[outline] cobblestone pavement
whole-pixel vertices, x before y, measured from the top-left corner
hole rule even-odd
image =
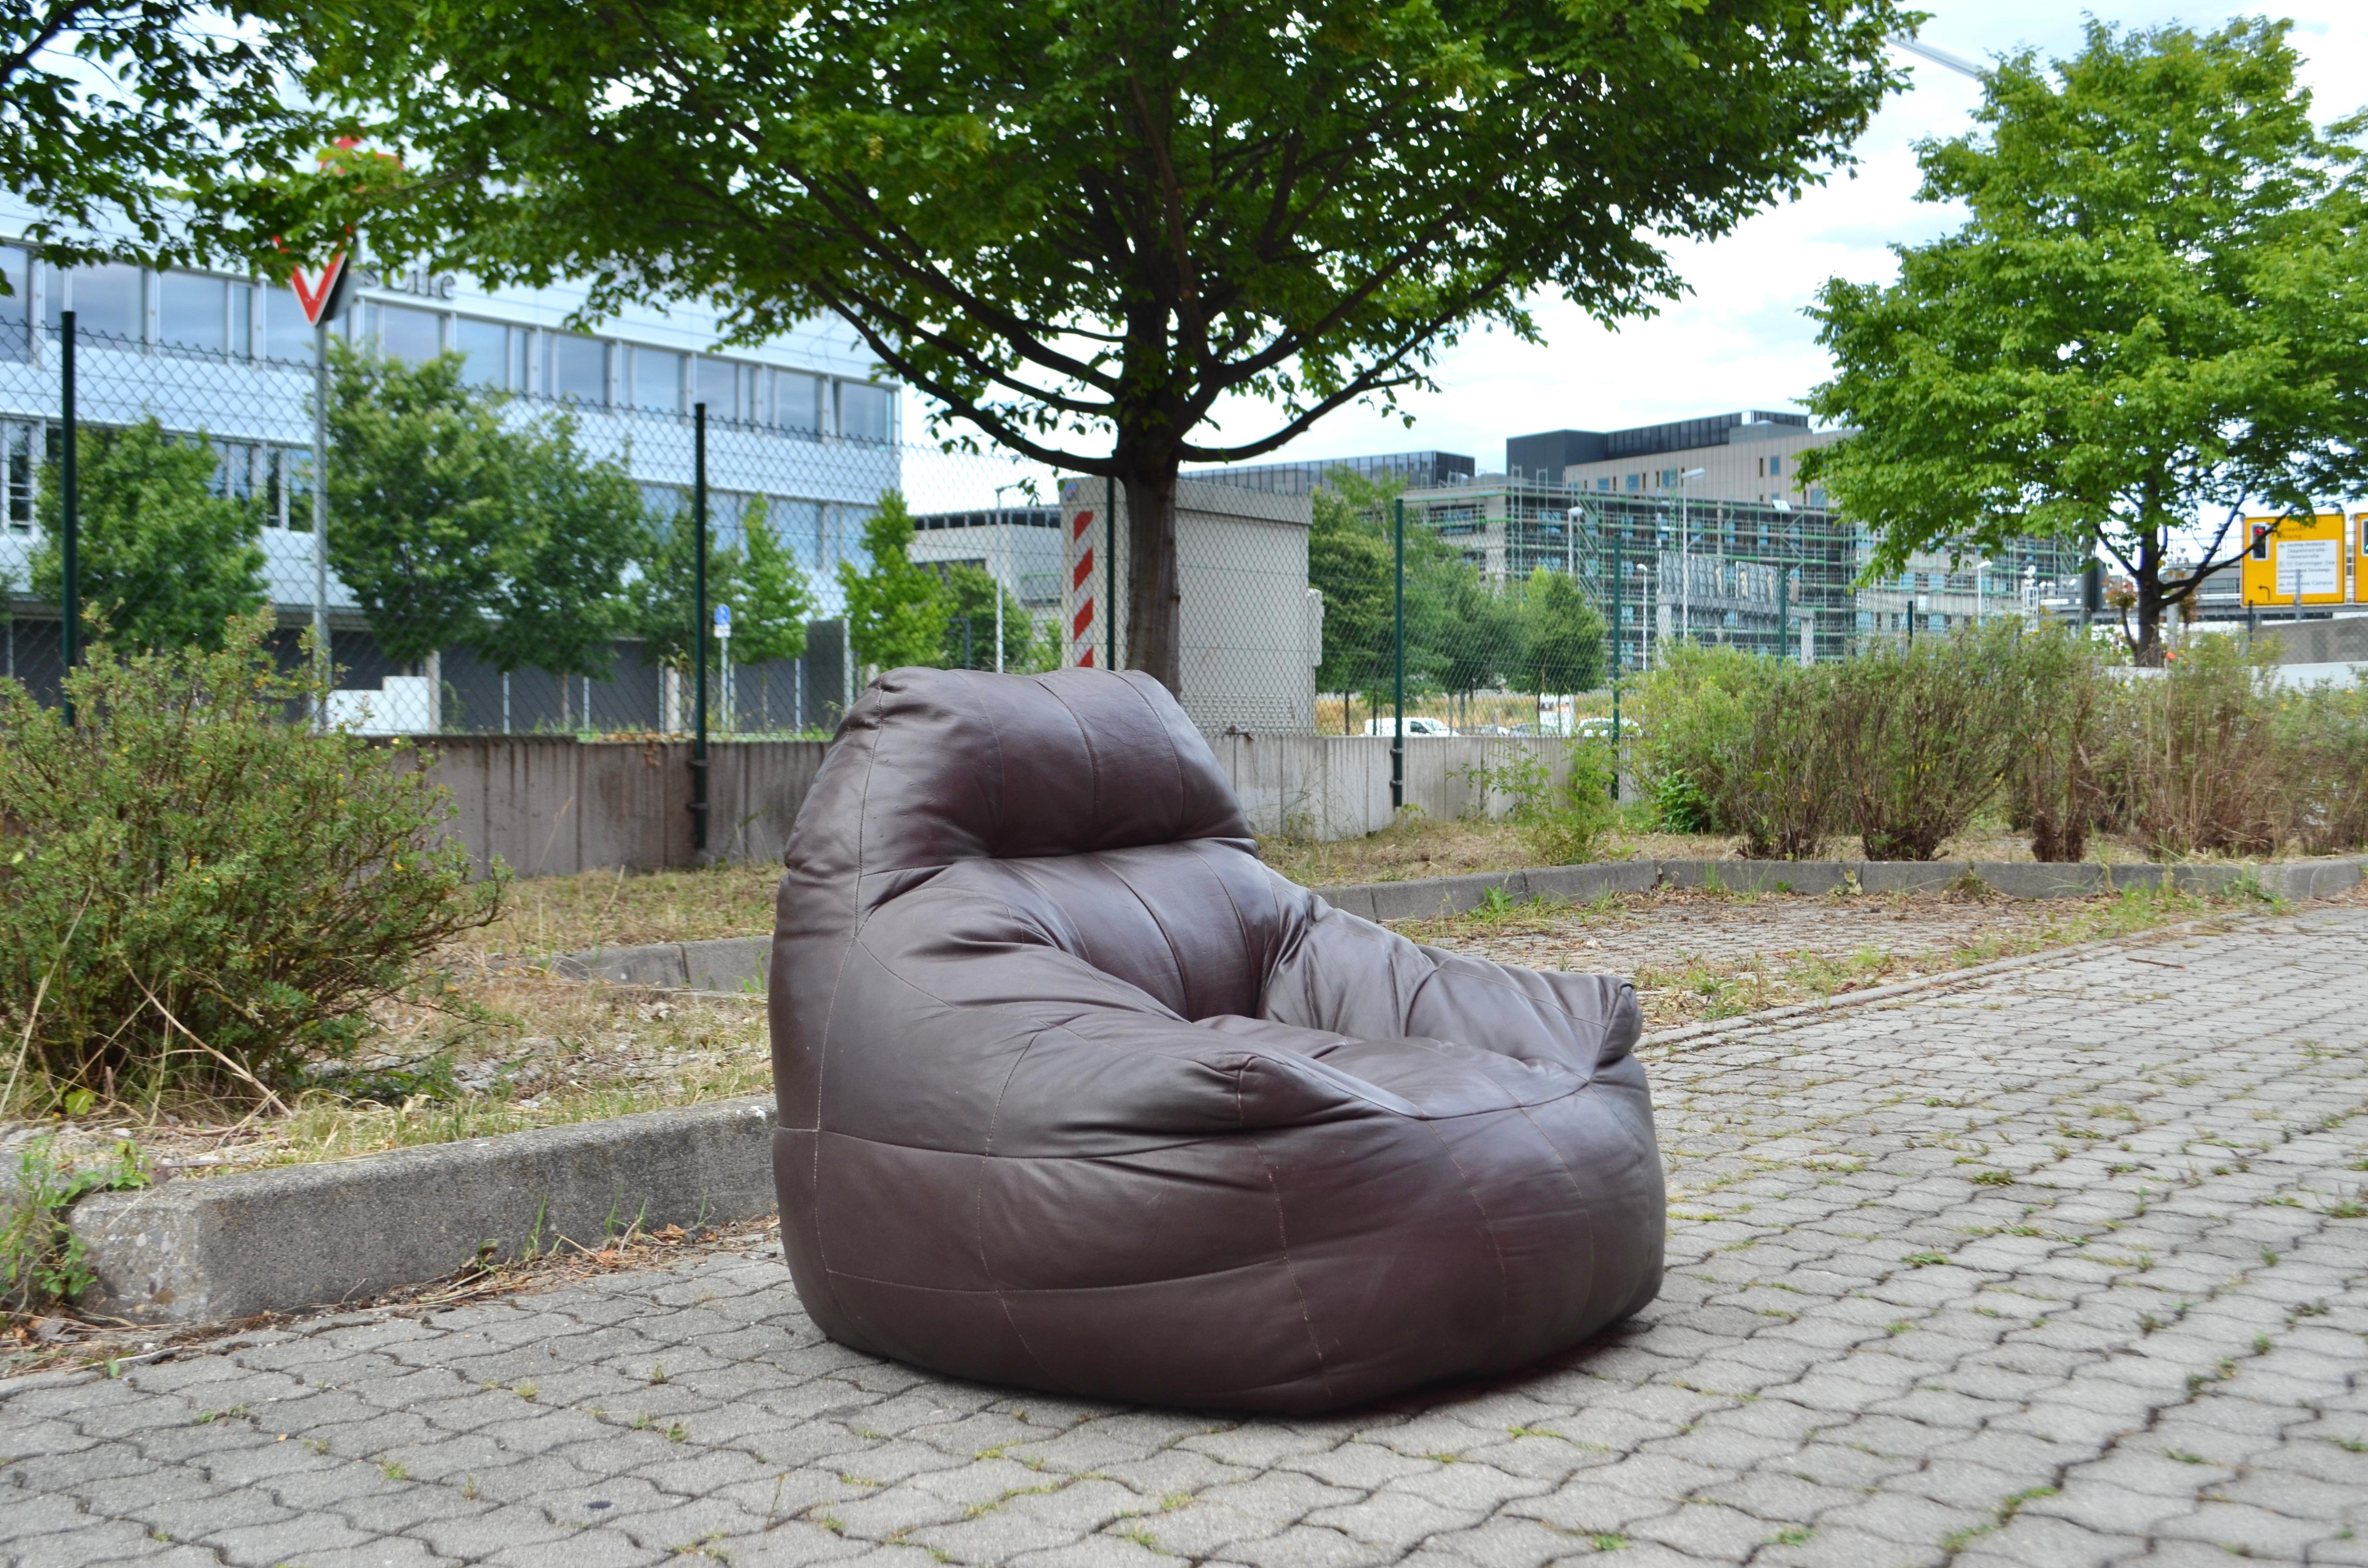
[[[1611,1563],[1924,1564],[2368,1562],[2368,910],[2247,920],[2229,932],[2089,954],[1648,1054],[1673,1186],[1670,1271],[1663,1299],[1626,1329],[1524,1376],[1317,1421],[1247,1421],[1107,1407],[950,1382],[832,1346],[798,1312],[777,1257],[731,1255],[417,1316],[387,1312],[318,1320],[104,1377],[54,1374],[0,1383],[0,1563],[309,1564],[769,1562],[1020,1563],[1035,1568],[1151,1568],[1176,1558],[1275,1568],[1521,1568],[1601,1554]]]

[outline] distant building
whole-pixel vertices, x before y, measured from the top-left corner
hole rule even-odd
[[[1005,507],[927,514],[915,517],[916,533],[907,555],[916,563],[972,564],[997,580],[1036,617],[1048,617],[1057,610],[1061,600],[1061,510],[1057,506]]]
[[[1430,450],[1260,464],[1236,465],[1182,472],[1179,478],[1289,495],[1308,494],[1324,486],[1335,472],[1345,471],[1378,483],[1395,483],[1410,488],[1447,484],[1473,477],[1476,470],[1476,460],[1465,455]]]
[[[685,511],[693,483],[693,409],[708,407],[710,528],[718,549],[733,548],[759,519],[811,579],[819,615],[839,613],[838,565],[865,561],[860,531],[883,492],[904,485],[899,388],[876,381],[876,364],[848,327],[811,320],[760,346],[726,345],[717,312],[691,303],[626,308],[592,335],[570,327],[586,295],[580,286],[486,290],[456,276],[356,264],[332,337],[413,363],[447,352],[461,355],[466,381],[506,396],[519,419],[565,411],[586,454],[620,462],[655,508]],[[308,625],[315,605],[311,483],[314,337],[290,289],[232,272],[110,265],[60,269],[20,237],[33,210],[0,191],[0,670],[50,697],[61,670],[56,605],[28,596],[40,470],[58,439],[63,312],[75,312],[79,420],[93,430],[153,418],[176,436],[205,436],[221,458],[217,490],[257,506],[267,587],[283,626]],[[466,649],[448,650],[409,677],[382,653],[351,591],[330,572],[323,608],[347,684],[376,696],[385,676],[418,682],[427,709],[389,720],[392,700],[378,699],[375,727],[497,730],[678,728],[686,710],[679,683],[625,639],[608,679],[495,669]],[[741,722],[794,729],[836,714],[845,681],[831,678],[828,710],[805,703],[808,675],[787,663],[735,669],[733,711]]]
[[[1814,430],[1805,415],[1748,410],[1606,432],[1561,430],[1512,437],[1507,441],[1507,473],[1513,477],[1545,481],[1597,494],[1645,495],[1680,492],[1694,499],[1823,507],[1822,487],[1801,487],[1796,477],[1799,454],[1840,438],[1848,430]]]
[[[1918,554],[1900,574],[1861,584],[1873,546],[1869,534],[1822,506],[1797,506],[1782,498],[1711,498],[1675,489],[1633,494],[1503,474],[1482,474],[1461,483],[1405,492],[1407,519],[1430,527],[1493,583],[1520,580],[1541,569],[1574,574],[1619,635],[1622,670],[1649,667],[1656,643],[1671,640],[1724,644],[1797,657],[1804,643],[1819,660],[1843,657],[1865,639],[1904,636],[1912,613],[1918,631],[1944,631],[1964,621],[2030,613],[2078,591],[2076,550],[2049,540],[2021,540],[1993,559],[1952,563],[1945,554]]]

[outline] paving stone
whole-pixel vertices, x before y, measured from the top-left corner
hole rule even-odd
[[[2324,1196],[2359,1185],[2368,1063],[2325,1047],[2368,1007],[2368,967],[2312,960],[2368,937],[2368,905],[2256,916],[2174,939],[2188,971],[2175,1019],[2159,1009],[2160,973],[2109,948],[1946,988],[1639,1051],[1652,1085],[1672,1197],[1664,1296],[1620,1331],[1527,1373],[1312,1421],[1133,1410],[959,1384],[834,1346],[799,1312],[778,1257],[729,1254],[423,1314],[347,1312],[223,1339],[113,1380],[73,1372],[0,1381],[0,1565],[127,1562],[635,1568],[700,1551],[738,1563],[1151,1568],[1168,1556],[1243,1568],[1534,1568],[1588,1561],[1847,1568],[2254,1560],[2367,1564],[2368,1427],[2358,1347],[2368,1330],[2368,1230],[2324,1216]],[[1469,939],[1516,962],[1591,964],[1588,952],[1531,936]]]

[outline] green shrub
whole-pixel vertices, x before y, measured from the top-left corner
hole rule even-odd
[[[1646,787],[1655,825],[1670,834],[1706,835],[1717,831],[1717,824],[1707,798],[1691,775],[1679,768],[1671,768],[1654,777]]]
[[[1829,712],[1823,729],[1832,741],[1845,820],[1859,832],[1866,858],[1878,861],[1929,861],[1993,798],[2021,725],[2019,625],[2003,621],[1901,644],[1882,644],[1833,667]]]
[[[1661,663],[1638,682],[1636,703],[1644,732],[1636,754],[1645,790],[1690,812],[1697,796],[1713,828],[1743,835],[1746,854],[1758,858],[1808,858],[1816,856],[1836,823],[1834,748],[1828,728],[1832,666],[1808,667],[1724,648],[1667,646],[1656,654]]]
[[[2271,730],[2283,787],[2280,825],[2282,836],[2311,854],[2340,854],[2368,844],[2368,688],[2321,686],[2275,698]]]
[[[1570,743],[1561,780],[1543,756],[1527,747],[1515,751],[1500,764],[1464,768],[1463,775],[1481,791],[1484,812],[1489,793],[1501,794],[1510,801],[1509,818],[1519,826],[1539,863],[1559,865],[1584,863],[1600,858],[1604,835],[1618,823],[1621,811],[1610,796],[1615,764],[1610,741],[1584,738]]]
[[[2117,778],[2115,740],[2118,714],[2112,686],[2095,648],[2067,627],[2058,624],[2038,629],[2021,639],[2010,694],[2018,722],[2008,754],[2003,790],[2009,823],[2030,835],[2034,858],[2044,862],[2078,862],[2085,857],[2089,835],[2112,813]]]
[[[315,733],[302,719],[324,695],[311,674],[277,672],[267,645],[268,618],[237,621],[226,648],[117,656],[101,647],[66,680],[76,717],[72,728],[13,681],[0,681],[0,1023],[18,1054],[0,1103],[37,1111],[87,1096],[121,1104],[182,1090],[260,1099],[312,1053],[350,1046],[371,1003],[404,989],[427,949],[496,915],[505,870],[472,884],[466,849],[438,835],[451,809],[404,746],[381,747],[346,733]]]
[[[2133,679],[2123,693],[2125,787],[2134,804],[2132,827],[2144,849],[2156,858],[2207,853],[2262,854],[2279,848],[2291,796],[2275,735],[2276,698],[2241,644],[2225,635],[2189,638],[2161,676]]]

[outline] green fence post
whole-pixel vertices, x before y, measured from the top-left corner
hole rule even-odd
[[[1611,685],[1613,759],[1611,771],[1611,796],[1615,802],[1620,800],[1620,769],[1624,752],[1624,734],[1621,719],[1622,681],[1624,671],[1624,640],[1621,620],[1622,610],[1624,560],[1620,527],[1615,522],[1611,530],[1612,556],[1612,584],[1611,630],[1612,652]]]
[[[61,694],[63,718],[70,727],[74,718],[71,697],[67,694],[63,677],[78,665],[80,653],[78,434],[75,343],[77,312],[69,310],[61,312],[62,337],[61,563],[62,569],[63,660]]]
[[[709,641],[707,588],[708,518],[707,451],[707,404],[702,402],[694,405],[694,475],[693,496],[694,561],[694,716],[691,771],[694,851],[703,856],[708,847],[709,835],[707,655]]]
[[[1405,716],[1405,644],[1404,586],[1405,549],[1403,497],[1394,498],[1394,601],[1393,622],[1394,664],[1394,722],[1391,795],[1394,813],[1404,807]]]

